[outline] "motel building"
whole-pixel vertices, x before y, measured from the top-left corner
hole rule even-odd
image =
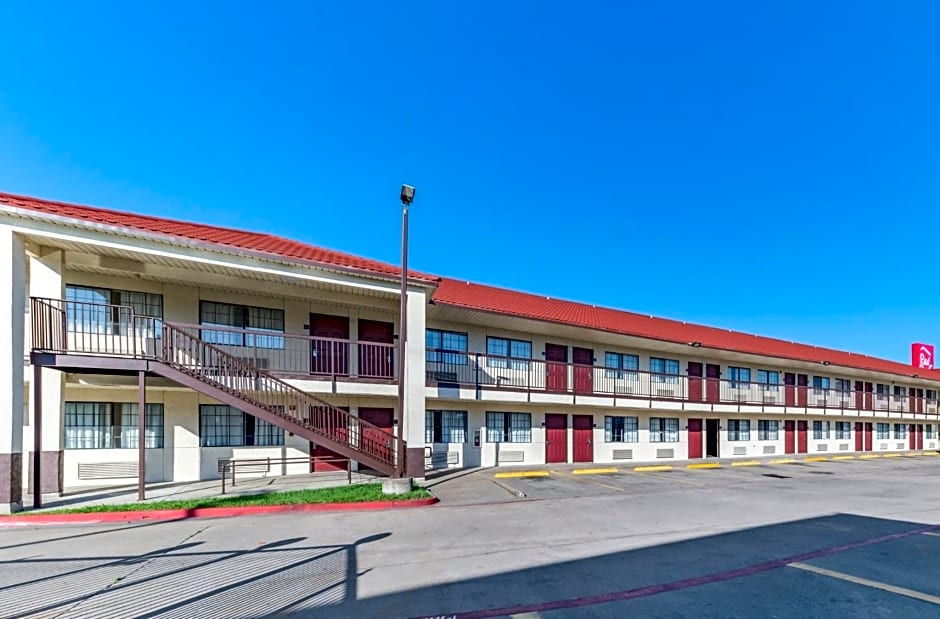
[[[929,363],[910,364],[576,303],[412,272],[407,282],[407,328],[399,325],[400,271],[395,266],[268,235],[0,193],[0,267],[5,291],[0,313],[0,399],[0,511],[20,510],[38,484],[41,495],[135,483],[141,472],[148,483],[217,479],[230,461],[265,460],[264,475],[371,468],[377,475],[423,477],[431,469],[562,463],[660,463],[683,460],[900,452],[937,448],[939,376]],[[404,414],[397,411],[402,334],[406,364]]]

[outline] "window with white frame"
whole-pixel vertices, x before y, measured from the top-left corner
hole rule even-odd
[[[727,422],[727,435],[729,441],[750,441],[750,424],[749,420],[743,419],[729,419]]]
[[[532,442],[531,429],[531,413],[494,412],[486,412],[487,426],[487,441],[495,443],[528,443]]]
[[[819,440],[826,440],[830,438],[830,421],[817,421],[819,420],[813,422],[813,438]]]
[[[639,355],[613,352],[606,352],[605,359],[605,367],[608,368],[605,372],[607,378],[625,379],[633,381],[637,380],[637,372],[639,368]]]
[[[830,387],[830,378],[821,376],[813,376],[813,386],[815,395],[823,395],[825,390],[828,390]]]
[[[906,395],[906,387],[898,385],[894,385],[894,393],[895,399],[903,399]]]
[[[780,380],[780,375],[778,371],[763,370],[758,370],[757,381],[762,387],[761,388],[765,391],[773,391],[777,390]]]
[[[729,366],[728,369],[728,378],[730,386],[733,389],[747,388],[751,377],[751,372],[749,368]]]
[[[936,434],[936,426],[932,424],[926,424],[925,429],[925,435],[927,439],[935,439],[937,435]]]
[[[758,420],[758,440],[763,441],[774,441],[778,440],[779,432],[779,422],[776,420]]]
[[[848,380],[849,379],[836,378],[834,382],[836,391],[845,392],[845,393],[853,391],[852,385],[852,381]]]
[[[200,405],[200,443],[202,447],[263,446],[278,446],[284,444],[284,432],[282,428],[226,405]]]
[[[467,439],[467,411],[449,410],[427,410],[425,420],[425,443],[465,443]]]
[[[466,333],[434,329],[426,329],[426,362],[431,363],[441,363],[451,365],[467,365],[468,334]]]
[[[894,425],[894,439],[906,439],[908,436],[908,424],[896,423]]]
[[[889,392],[889,388],[887,384],[878,383],[876,386],[876,399],[880,401],[887,400]]]
[[[890,437],[890,423],[876,423],[876,439],[881,440],[888,440]]]
[[[532,351],[532,342],[494,337],[487,337],[487,367],[528,371]]]
[[[679,361],[674,359],[669,359],[650,357],[650,371],[652,379],[657,382],[664,382],[677,383],[679,372]]]
[[[679,441],[679,422],[678,418],[662,418],[652,417],[650,420],[650,443],[675,443]]]
[[[200,301],[200,325],[204,327],[221,327],[223,330],[201,329],[201,338],[207,342],[220,345],[269,349],[284,349],[284,337],[266,334],[283,334],[285,329],[284,310],[280,309],[249,306],[210,301]],[[245,333],[240,330],[248,330],[261,333]]]
[[[137,448],[139,431],[137,409],[137,403],[66,402],[64,409],[65,415],[64,424],[65,428],[64,449],[122,449]],[[164,424],[164,406],[159,403],[146,404],[145,415],[145,448],[163,448]]]
[[[130,314],[113,306],[129,307],[136,316],[163,319],[163,298],[161,294],[76,285],[68,284],[65,291],[67,323],[69,331],[84,333],[109,334],[119,335],[134,327],[139,330],[143,328],[159,337],[162,330],[159,322],[155,323],[136,321],[136,325],[131,325]]]
[[[926,389],[925,394],[926,400],[930,403],[935,403],[937,400],[937,390]]]
[[[634,443],[638,443],[638,418],[631,416],[605,416],[605,442]]]
[[[851,422],[840,422],[835,422],[835,438],[844,440],[847,439],[851,439]]]

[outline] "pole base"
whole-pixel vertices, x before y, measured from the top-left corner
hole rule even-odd
[[[382,478],[382,493],[385,495],[394,495],[405,494],[409,492],[413,489],[413,482],[412,478],[404,477],[406,478]]]

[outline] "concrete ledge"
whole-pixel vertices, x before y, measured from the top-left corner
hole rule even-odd
[[[219,518],[250,515],[315,512],[354,511],[368,511],[424,507],[436,504],[440,500],[434,496],[429,498],[399,501],[379,501],[352,503],[338,503],[265,505],[234,507],[213,507],[190,509],[160,510],[149,510],[114,512],[55,514],[42,513],[13,515],[0,517],[0,528],[22,526],[74,524],[116,523],[149,520],[154,521],[199,518]]]
[[[382,493],[385,495],[394,495],[405,494],[412,491],[413,487],[413,480],[409,477],[403,478],[382,478]]]

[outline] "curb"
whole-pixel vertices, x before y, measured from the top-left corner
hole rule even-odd
[[[440,502],[436,496],[431,498],[402,501],[378,501],[354,503],[330,503],[308,504],[264,505],[233,507],[210,507],[190,509],[148,510],[113,512],[58,514],[31,514],[4,516],[0,518],[0,528],[22,526],[68,524],[89,524],[127,522],[146,520],[154,521],[199,518],[220,518],[253,515],[287,513],[349,511],[368,511],[425,507]]]

